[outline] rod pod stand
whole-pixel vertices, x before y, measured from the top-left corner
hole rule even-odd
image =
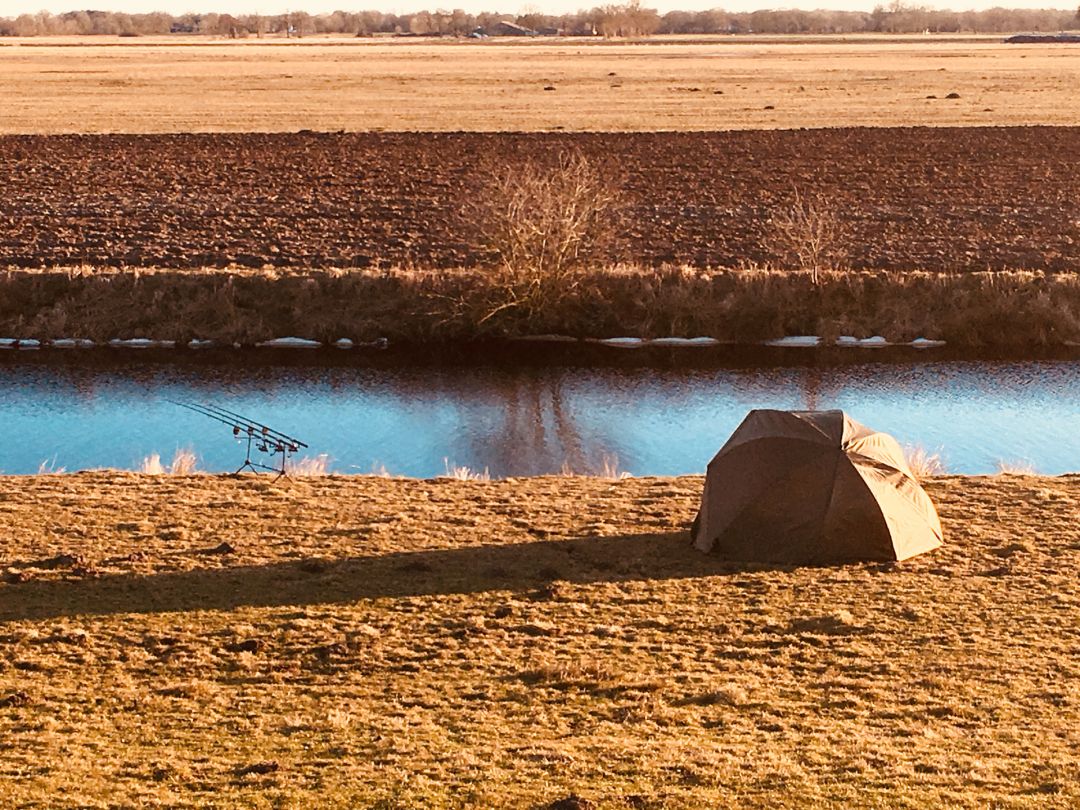
[[[230,427],[233,435],[237,439],[246,438],[245,456],[244,463],[231,475],[238,478],[245,469],[257,475],[262,471],[277,473],[275,482],[283,477],[289,478],[287,471],[287,457],[301,448],[308,448],[307,444],[300,440],[229,410],[218,406],[207,404],[179,402],[170,400],[174,404],[213,419]],[[273,466],[251,460],[252,448],[259,452],[273,457],[280,454],[280,466]]]
[[[261,470],[278,473],[273,479],[273,483],[283,478],[292,480],[287,472],[286,465],[287,453],[291,451],[292,447],[282,442],[274,442],[271,451],[271,445],[264,440],[257,448],[262,452],[276,456],[280,454],[280,466],[272,466],[253,461],[251,457],[252,444],[255,439],[254,433],[249,429],[246,433],[246,446],[244,463],[231,475],[238,478],[244,470],[248,469],[257,476]]]

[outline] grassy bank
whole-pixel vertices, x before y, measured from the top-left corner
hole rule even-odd
[[[902,564],[809,569],[732,566],[690,549],[685,533],[700,494],[702,478],[608,480],[554,477],[488,483],[327,477],[274,486],[265,480],[97,473],[0,479],[0,737],[9,743],[0,762],[0,803],[18,807],[186,806],[405,808],[1074,807],[1080,799],[1077,630],[1080,601],[1080,478],[934,478],[927,485],[940,510],[948,545]]]
[[[286,335],[328,341],[343,337],[363,341],[385,336],[395,342],[422,344],[552,333],[581,337],[642,336],[710,336],[725,341],[749,343],[793,334],[880,336],[900,342],[922,337],[947,340],[953,347],[988,348],[1053,347],[1080,340],[1080,273],[1003,272],[951,274],[911,272],[826,272],[816,285],[808,273],[769,271],[617,268],[577,273],[572,284],[515,306],[517,292],[483,271],[317,271],[291,273],[245,270],[166,271],[12,270],[0,275],[0,337],[44,339],[85,338],[99,341],[140,337],[183,341],[196,338],[249,344]]]

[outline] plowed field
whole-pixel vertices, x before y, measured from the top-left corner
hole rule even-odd
[[[777,259],[769,243],[769,215],[798,192],[824,195],[849,225],[844,247],[852,267],[907,269],[1075,268],[1080,260],[1080,192],[1076,189],[1075,158],[1080,152],[1080,128],[939,128],[843,129],[706,133],[474,133],[260,134],[0,137],[0,265],[49,266],[76,264],[180,267],[215,266],[343,267],[381,265],[462,266],[483,260],[458,212],[466,197],[484,193],[482,165],[500,166],[574,147],[608,166],[623,184],[633,212],[624,259],[647,264],[736,265]]]

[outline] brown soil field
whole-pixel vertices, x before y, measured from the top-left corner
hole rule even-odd
[[[14,808],[194,806],[402,808],[977,807],[1076,807],[1080,800],[1080,519],[1080,477],[936,478],[927,483],[943,517],[947,546],[901,564],[806,568],[733,565],[690,549],[686,530],[696,508],[702,478],[614,480],[562,477],[481,482],[312,477],[276,486],[268,480],[99,473],[0,478],[0,802]]]
[[[0,264],[39,267],[77,264],[181,267],[244,265],[292,267],[411,266],[460,267],[482,260],[460,211],[466,199],[484,191],[482,166],[506,166],[527,156],[542,160],[573,148],[606,167],[623,185],[631,212],[623,258],[645,265],[673,262],[701,266],[736,266],[773,261],[769,215],[792,202],[794,194],[820,195],[847,225],[843,249],[852,268],[955,270],[999,268],[1075,269],[1080,255],[1080,195],[1075,176],[1075,156],[1080,153],[1080,128],[847,129],[710,133],[508,134],[434,133],[0,137]]]
[[[504,131],[509,130],[700,130],[899,125],[1080,125],[1075,89],[1080,83],[1080,49],[1067,45],[1006,45],[998,38],[870,37],[846,38],[661,38],[638,42],[574,40],[531,42],[330,39],[218,41],[203,38],[6,40],[0,44],[0,131],[9,133],[348,130]]]

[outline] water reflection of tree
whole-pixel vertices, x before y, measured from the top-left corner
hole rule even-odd
[[[805,368],[800,378],[800,385],[802,397],[802,407],[806,410],[819,410],[822,394],[822,377],[820,369],[816,366],[810,365]]]
[[[591,472],[602,463],[603,457],[612,455],[603,438],[591,429],[586,437],[580,418],[568,400],[566,372],[557,369],[531,368],[510,373],[495,373],[481,388],[485,403],[499,403],[500,420],[488,426],[474,425],[468,437],[470,455],[491,468],[493,474],[519,475],[557,472],[564,469],[580,472]]]

